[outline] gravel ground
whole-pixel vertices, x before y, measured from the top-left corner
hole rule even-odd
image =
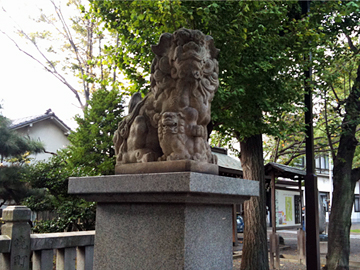
[[[278,232],[284,239],[286,249],[281,249],[280,253],[285,258],[280,258],[280,269],[293,270],[305,270],[306,266],[299,263],[297,259],[297,243],[296,234],[292,233],[284,233],[278,230]],[[355,238],[350,238],[350,266],[352,265],[352,261],[354,266],[349,268],[351,270],[360,269],[360,233],[351,233]],[[320,246],[321,260],[322,266],[325,262],[325,258],[327,246],[327,242],[320,242]],[[234,258],[233,263],[233,270],[239,270],[240,268],[241,258]],[[234,248],[237,250],[243,249],[241,244],[237,247]],[[360,224],[358,224],[359,229],[360,228]],[[240,238],[242,236],[239,234]]]

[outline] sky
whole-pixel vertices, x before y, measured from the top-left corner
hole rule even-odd
[[[77,114],[82,113],[74,94],[68,88],[52,75],[46,71],[37,63],[29,57],[17,49],[13,42],[4,35],[0,33],[0,103],[2,107],[1,114],[11,119],[15,119],[43,114],[50,109],[63,121],[73,129],[77,127],[73,117]],[[48,0],[38,0],[34,1],[24,0],[0,0],[0,8],[4,7],[12,17],[25,31],[34,32],[38,26],[29,16],[36,16],[37,8],[40,7],[51,12],[53,10]],[[0,29],[12,35],[12,37],[19,38],[12,33],[11,21],[2,13],[0,13]]]

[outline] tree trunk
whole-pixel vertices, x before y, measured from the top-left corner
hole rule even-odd
[[[327,264],[325,269],[330,270],[349,270],[350,241],[351,216],[354,197],[354,189],[355,185],[350,180],[351,178],[349,173],[345,172],[346,168],[340,168],[338,175],[333,177],[334,184],[332,206],[329,223]],[[334,173],[336,169],[334,166]],[[344,174],[340,175],[342,171]]]
[[[244,239],[241,266],[240,270],[251,270],[258,269],[265,270],[269,269],[266,220],[266,207],[265,180],[263,159],[262,136],[259,134],[250,137],[240,143],[241,149],[241,162],[243,170],[243,175],[245,179],[254,180],[259,181],[259,197],[253,197],[244,203]]]
[[[356,132],[356,128],[360,120],[360,65],[357,71],[357,77],[345,104],[345,116],[341,125],[342,133],[340,139],[338,151],[334,162],[333,193],[332,206],[329,223],[329,233],[328,246],[327,263],[324,269],[331,270],[349,270],[350,238],[351,216],[354,198],[354,191],[356,182],[358,179],[358,170],[352,170],[352,166],[355,150],[358,143],[355,136]]]
[[[351,216],[354,198],[355,181],[352,181],[352,175],[351,177],[353,153],[350,149],[355,148],[353,140],[344,138],[344,139],[340,141],[339,151],[334,162],[333,193],[332,206],[329,223],[329,233],[327,263],[325,269],[332,270],[336,270],[349,269],[350,241]]]

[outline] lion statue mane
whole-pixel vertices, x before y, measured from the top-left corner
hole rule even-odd
[[[219,52],[215,47],[212,37],[205,35],[199,30],[180,29],[172,34],[168,33],[162,34],[158,45],[152,46],[152,51],[156,54],[151,66],[151,91],[142,99],[140,93],[134,94],[129,105],[129,115],[120,122],[114,136],[115,151],[117,156],[117,164],[149,162],[175,160],[191,160],[210,163],[216,163],[216,157],[211,154],[211,150],[207,140],[208,136],[206,128],[211,119],[211,102],[218,87],[218,63],[216,59]]]

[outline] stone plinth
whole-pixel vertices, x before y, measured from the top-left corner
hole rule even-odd
[[[69,182],[69,193],[79,195],[88,200],[98,202],[97,211],[94,262],[94,269],[111,270],[119,269],[136,270],[144,269],[148,270],[205,269],[232,270],[232,204],[240,203],[252,196],[259,196],[258,183],[253,181],[189,172],[181,173],[135,174],[95,177],[71,178]]]
[[[161,161],[153,162],[139,163],[117,164],[115,167],[115,174],[140,174],[157,173],[180,172],[194,172],[210,174],[219,175],[219,170],[218,165],[205,162],[198,162],[191,160],[176,160],[172,161]]]

